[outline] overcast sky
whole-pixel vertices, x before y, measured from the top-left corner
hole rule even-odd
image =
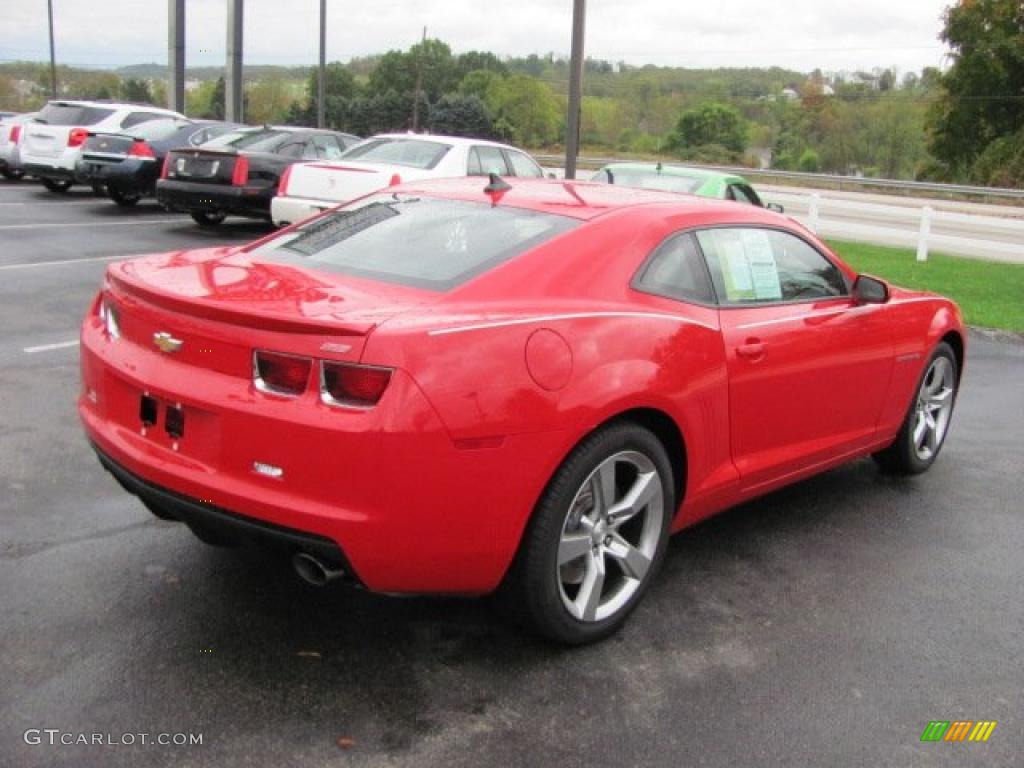
[[[902,71],[943,64],[944,47],[937,38],[947,0],[702,0],[589,0],[586,51],[589,56],[630,63],[701,67],[778,65],[808,71],[816,67],[829,71],[895,66]],[[429,35],[446,41],[457,52],[482,48],[502,55],[569,54],[573,0],[328,0],[328,58],[334,60],[406,47],[417,41],[425,24]],[[167,61],[167,0],[53,0],[57,61],[80,66],[113,67],[135,63]],[[299,66],[316,62],[319,0],[246,0],[245,62]],[[0,18],[0,60],[48,58],[45,0],[4,0]],[[220,65],[224,64],[226,0],[187,0],[187,65]]]

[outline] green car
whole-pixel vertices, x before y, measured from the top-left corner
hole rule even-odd
[[[785,209],[780,205],[771,203],[766,206],[746,179],[740,176],[706,169],[664,164],[660,163],[615,163],[604,166],[590,180],[600,182],[654,190],[696,195],[711,198],[732,200],[770,209],[781,213]]]

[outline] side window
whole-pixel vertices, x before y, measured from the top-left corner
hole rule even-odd
[[[486,175],[492,173],[503,175],[510,175],[502,151],[496,147],[478,146],[470,150],[468,166],[468,175]]]
[[[719,301],[725,305],[741,305],[747,303],[801,301],[848,295],[847,285],[839,269],[815,249],[801,239],[783,231],[753,227],[738,228],[718,228],[699,231],[697,237],[707,263]]]
[[[120,128],[127,128],[152,120],[163,118],[166,116],[155,113],[143,112],[131,112],[120,123]]]
[[[527,178],[543,178],[543,172],[542,168],[528,156],[518,151],[506,150],[505,154],[515,176]]]
[[[672,236],[657,247],[634,282],[634,287],[642,291],[684,301],[692,301],[708,304],[714,303],[715,298],[708,272],[691,233],[683,233]]]
[[[306,150],[306,142],[301,141],[291,141],[278,147],[275,153],[284,157],[297,158],[303,157]]]
[[[729,184],[728,197],[734,201],[750,204],[756,204],[752,190],[744,185],[740,184]]]
[[[315,150],[317,159],[335,160],[341,156],[342,150],[337,141],[333,136],[321,135],[315,135],[312,140]]]

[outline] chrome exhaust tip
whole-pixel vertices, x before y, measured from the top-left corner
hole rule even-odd
[[[292,564],[295,571],[300,578],[311,585],[321,587],[333,580],[344,576],[344,569],[330,567],[315,557],[307,553],[296,553],[292,559]]]

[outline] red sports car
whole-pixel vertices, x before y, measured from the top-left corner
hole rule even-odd
[[[498,593],[515,614],[555,640],[577,644],[605,637],[621,625],[653,580],[670,534],[732,505],[860,456],[873,455],[885,469],[916,474],[932,465],[947,433],[964,359],[965,333],[958,307],[940,296],[902,290],[853,271],[815,237],[788,218],[750,206],[596,184],[471,178],[395,186],[243,247],[174,252],[115,263],[82,326],[81,421],[103,464],[158,517],[185,521],[202,540],[220,545],[258,539],[287,551],[300,575],[317,584],[341,574],[379,593]]]

